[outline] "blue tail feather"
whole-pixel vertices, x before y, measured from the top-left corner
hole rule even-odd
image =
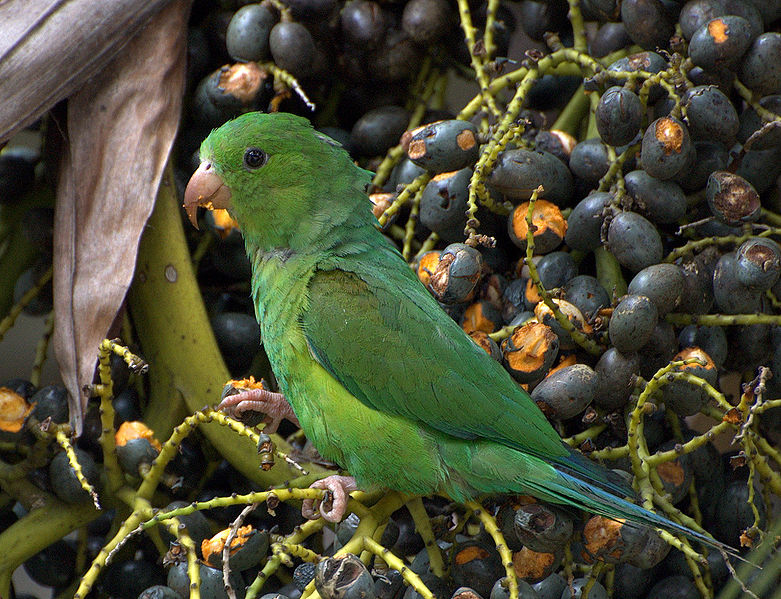
[[[548,494],[553,493],[565,498],[566,503],[575,503],[596,514],[610,519],[623,518],[635,522],[659,528],[675,534],[682,534],[691,540],[740,558],[739,553],[736,549],[709,536],[691,529],[624,499],[600,487],[571,474],[557,469],[558,474],[563,480],[561,485],[546,480],[545,489]]]

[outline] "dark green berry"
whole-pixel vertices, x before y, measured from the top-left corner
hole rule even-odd
[[[138,599],[181,599],[179,595],[174,590],[167,586],[163,585],[154,585],[145,589],[138,595]]]
[[[653,222],[662,224],[678,222],[685,215],[687,207],[686,197],[680,185],[673,181],[664,181],[651,176],[644,170],[633,170],[625,175],[626,190],[639,204],[644,215]]]
[[[539,599],[560,599],[563,592],[568,586],[566,579],[558,573],[553,573],[541,581],[533,584],[532,588],[537,594]]]
[[[601,246],[601,231],[603,219],[603,212],[613,199],[612,195],[606,192],[593,192],[583,199],[574,207],[567,220],[567,231],[565,235],[565,242],[569,247],[582,251],[590,251]]]
[[[737,280],[748,288],[760,291],[768,290],[778,281],[781,274],[781,247],[773,240],[766,238],[752,238],[743,243],[738,249],[736,254],[735,273]]]
[[[315,45],[311,34],[302,24],[295,22],[279,22],[271,30],[269,40],[269,48],[275,63],[281,68],[289,72],[296,77],[305,77],[311,72],[315,53]]]
[[[622,353],[626,353],[636,351],[643,347],[650,338],[658,320],[658,313],[656,307],[650,299],[644,296],[628,295],[623,298],[614,309],[610,319],[608,331],[611,343]]]
[[[202,511],[195,511],[189,514],[178,516],[179,522],[183,525],[194,542],[200,558],[202,542],[212,536],[211,526]],[[188,502],[179,500],[169,503],[163,510],[168,511],[188,506]],[[167,544],[173,540],[173,536],[166,530],[161,530],[161,535]],[[169,586],[178,590],[171,582],[169,577]]]
[[[76,573],[76,551],[72,545],[63,540],[57,540],[50,545],[28,559],[24,563],[24,569],[31,579],[37,583],[48,587],[63,588],[73,581]]]
[[[721,221],[731,226],[735,226],[748,222],[754,222],[758,219],[761,212],[761,207],[759,195],[754,187],[744,178],[739,175],[726,171],[715,171],[709,176],[706,191],[706,199],[713,215]]]
[[[264,61],[269,55],[269,38],[271,30],[277,21],[274,15],[265,7],[260,4],[247,4],[236,11],[229,24],[226,34],[226,43],[228,52],[236,61]]]
[[[720,142],[729,148],[734,142],[739,126],[738,114],[729,98],[715,86],[697,86],[690,89],[684,96],[684,101],[687,105],[686,114],[689,132],[692,138],[696,140]]]
[[[645,49],[652,50],[659,48],[666,48],[670,38],[675,31],[672,23],[666,14],[664,4],[659,0],[624,0],[621,4],[621,20],[624,24],[631,39],[637,44]]]
[[[52,422],[63,424],[68,422],[69,414],[68,401],[69,395],[66,388],[58,383],[41,388],[30,399],[30,403],[34,404],[33,415],[41,422],[45,421],[47,418],[51,418]]]
[[[746,86],[759,95],[764,96],[781,92],[781,35],[777,32],[768,32],[758,36],[749,48],[742,60],[739,71],[739,78]]]
[[[587,364],[573,364],[556,370],[550,374],[537,385],[531,393],[531,397],[544,413],[553,418],[563,420],[571,418],[581,413],[595,398],[598,387],[598,376]]]
[[[608,293],[595,277],[588,275],[579,275],[571,278],[562,286],[562,298],[574,305],[587,317],[594,315],[597,311],[610,305],[610,298]]]
[[[386,25],[386,15],[378,3],[371,0],[351,0],[345,4],[340,13],[341,30],[346,41],[360,47],[374,47],[382,41],[385,33]]]
[[[468,195],[468,188],[472,174],[472,168],[466,168],[458,171],[442,173],[432,178],[424,189],[421,199],[419,217],[422,224],[438,234],[447,242],[455,242],[464,239],[464,231],[466,224],[466,215]]]
[[[595,366],[598,382],[598,387],[593,403],[602,408],[610,411],[624,407],[634,387],[634,383],[639,372],[639,357],[635,352],[623,353],[614,347],[610,347],[604,352]]]
[[[752,32],[750,23],[745,19],[736,15],[728,15],[715,18],[704,24],[692,35],[689,46],[689,55],[694,64],[707,70],[730,69],[736,67],[752,41]]]
[[[398,143],[407,126],[409,119],[409,115],[406,110],[398,106],[384,106],[369,111],[362,116],[354,125],[351,132],[351,142],[357,154],[365,156],[374,156],[383,154],[391,147]]]
[[[454,171],[473,165],[478,157],[477,129],[473,124],[467,121],[452,119],[427,124],[404,134],[402,143],[411,161],[430,172],[439,173]]]
[[[637,272],[646,267],[661,262],[663,255],[663,248],[659,232],[653,224],[641,215],[633,212],[621,212],[612,219],[609,226],[607,238],[610,250],[621,265],[633,272]]]
[[[675,310],[681,298],[684,288],[684,277],[679,266],[673,264],[661,263],[649,266],[638,272],[630,282],[628,286],[628,293],[648,297],[654,304],[660,317],[670,312]]]
[[[599,181],[608,171],[610,164],[606,146],[600,138],[590,138],[576,144],[571,153],[569,161],[569,167],[573,174],[591,187],[595,186]]]
[[[608,66],[607,71],[620,72],[630,72],[643,71],[653,73],[657,73],[668,68],[667,61],[658,53],[651,51],[643,51],[617,60]],[[649,102],[655,102],[664,95],[663,89],[659,86],[652,86],[649,92]],[[609,85],[623,85],[625,80],[611,80]]]
[[[647,595],[648,599],[697,599],[700,595],[698,589],[690,579],[684,576],[678,575],[664,578],[655,583]]]
[[[682,329],[679,335],[679,344],[682,349],[690,347],[698,347],[707,353],[718,367],[722,367],[727,357],[727,339],[723,328],[715,326],[688,325]]]
[[[697,413],[707,401],[709,397],[703,388],[698,385],[682,380],[674,380],[663,386],[661,396],[667,408],[684,417]],[[676,371],[688,373],[704,380],[712,386],[717,386],[718,370],[712,359],[702,349],[695,347],[683,349],[672,360],[677,361],[694,359],[699,360],[701,364],[693,363],[677,367]]]
[[[615,146],[621,146],[629,143],[637,136],[642,122],[643,110],[642,104],[637,94],[623,87],[614,86],[608,89],[601,97],[595,112],[596,123],[600,136],[605,143]]]
[[[452,8],[446,0],[410,0],[405,4],[402,16],[402,27],[409,37],[417,43],[425,45],[430,44],[441,38],[449,31],[453,24],[453,15]]]
[[[200,562],[199,566],[200,592],[202,599],[228,599],[228,595],[225,589],[222,569],[214,568]],[[191,585],[188,573],[186,560],[173,565],[169,570],[167,577],[167,585],[176,591],[180,597],[188,597]],[[229,582],[236,594],[237,599],[244,599],[246,592],[246,587],[239,571],[231,569],[229,576]]]
[[[646,130],[642,140],[641,155],[642,167],[651,176],[665,180],[673,178],[681,171],[686,164],[692,148],[692,144],[687,127],[677,119],[670,117],[661,117],[650,124]]]
[[[748,140],[751,136],[750,150],[767,150],[781,145],[781,127],[772,125],[759,116],[752,106],[747,106],[740,116],[737,138],[740,143],[747,145]],[[760,107],[777,114],[781,111],[781,95],[776,94],[763,97],[759,100]]]
[[[520,149],[504,151],[500,156],[494,169],[489,176],[488,183],[498,191],[511,199],[518,200],[527,200],[538,186],[542,185],[544,189],[542,197],[551,202],[561,205],[566,205],[572,196],[574,190],[572,176],[569,169],[556,157],[546,152]]]
[[[233,312],[224,312],[214,316],[211,322],[217,343],[231,373],[237,376],[244,374],[249,367],[260,345],[260,331],[256,319],[248,314]]]
[[[563,590],[559,599],[580,599],[583,595],[583,587],[589,582],[589,578],[577,578],[573,580],[572,584]],[[588,595],[589,599],[607,599],[608,595],[604,586],[600,582],[595,582],[592,587]]]
[[[54,457],[49,465],[49,476],[54,493],[62,500],[68,503],[78,503],[90,500],[90,495],[82,488],[81,484],[69,462],[65,452],[60,452]],[[90,454],[76,447],[74,451],[84,477],[93,487],[98,481],[99,473],[96,463]]]
[[[462,586],[469,585],[483,596],[489,596],[494,583],[504,572],[500,557],[494,546],[475,541],[464,541],[453,546],[451,550],[451,575],[456,586]]]

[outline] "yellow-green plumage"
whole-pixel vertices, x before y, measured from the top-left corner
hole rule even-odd
[[[231,192],[231,212],[242,228],[253,272],[252,291],[264,346],[281,388],[306,433],[321,453],[347,469],[363,487],[380,487],[415,493],[446,493],[458,501],[485,493],[518,492],[612,517],[622,517],[684,533],[708,543],[713,541],[622,499],[633,492],[618,476],[567,447],[528,395],[444,313],[389,241],[378,231],[365,190],[371,174],[357,167],[337,143],[316,132],[306,120],[291,115],[250,113],[215,130],[202,144],[201,159],[210,162]],[[260,148],[268,158],[262,166],[249,169],[242,159],[247,148]]]

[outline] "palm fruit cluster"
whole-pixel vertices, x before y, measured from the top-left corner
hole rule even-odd
[[[526,390],[568,443],[633,480],[644,505],[739,549],[766,569],[760,571],[647,528],[561,509],[524,496],[491,497],[464,507],[441,497],[363,496],[346,520],[327,532],[322,521],[305,522],[296,503],[307,491],[287,490],[291,470],[277,476],[274,493],[237,470],[191,427],[165,441],[147,426],[154,393],[138,374],[143,369],[116,345],[106,346],[101,379],[112,393],[90,403],[83,435],[72,445],[42,436],[41,422],[55,428],[67,422],[66,390],[17,377],[0,385],[0,453],[3,481],[21,472],[28,489],[51,493],[76,514],[102,501],[100,516],[84,517],[79,538],[56,539],[23,563],[28,576],[64,596],[172,599],[188,597],[196,575],[203,598],[413,599],[423,597],[474,599],[665,598],[775,596],[780,574],[775,551],[781,405],[781,8],[779,0],[529,0],[485,3],[467,0],[268,0],[260,2],[196,0],[188,29],[187,97],[173,163],[180,188],[197,164],[197,146],[211,129],[246,111],[287,111],[301,114],[343,145],[357,163],[376,172],[369,195],[380,226],[448,314]],[[12,143],[0,153],[1,235],[12,235],[16,259],[4,267],[16,288],[0,296],[0,313],[15,303],[32,315],[51,312],[52,150],[34,153]],[[233,377],[269,377],[234,385],[273,385],[248,294],[249,269],[240,232],[223,214],[203,214],[206,233],[186,233],[217,346]],[[137,493],[160,510],[150,524],[156,534],[134,536],[123,501]],[[322,474],[325,465],[300,431],[287,423],[288,454]],[[235,425],[256,443],[263,471],[280,472],[276,438]],[[29,505],[0,494],[0,532],[21,530]],[[454,86],[470,101],[446,99]],[[114,435],[114,451],[106,452],[105,434]],[[124,341],[143,354],[131,331]]]

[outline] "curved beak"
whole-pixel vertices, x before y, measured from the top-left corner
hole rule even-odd
[[[190,179],[186,188],[183,205],[190,221],[196,229],[198,228],[196,215],[198,206],[202,206],[210,209],[227,209],[230,205],[231,192],[222,179],[215,171],[211,162],[203,161]]]

